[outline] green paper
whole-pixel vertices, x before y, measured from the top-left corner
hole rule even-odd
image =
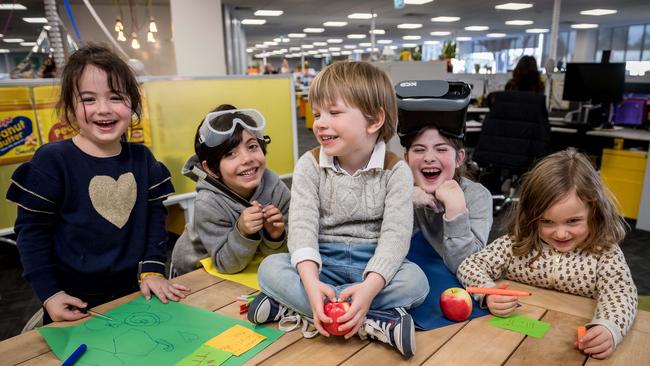
[[[550,327],[550,324],[527,317],[512,313],[509,317],[502,318],[494,316],[489,322],[490,325],[500,328],[506,329],[531,336],[537,338],[543,338]]]
[[[180,361],[176,366],[216,366],[220,365],[230,357],[233,355],[228,352],[206,345],[202,345],[190,355]]]
[[[250,323],[180,303],[174,302],[163,304],[155,297],[148,301],[141,297],[105,313],[115,321],[110,321],[97,317],[93,317],[82,324],[68,327],[42,327],[38,329],[58,358],[63,360],[69,355],[83,342],[88,346],[87,350],[75,365],[90,365],[113,366],[136,365],[140,366],[153,365],[174,365],[193,352],[210,339],[237,324],[251,329],[267,337],[264,341],[238,357],[231,357],[223,364],[228,365],[239,365],[252,357],[281,336],[284,332],[262,326],[255,326]]]

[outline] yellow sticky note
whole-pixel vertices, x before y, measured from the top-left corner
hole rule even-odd
[[[235,325],[217,336],[206,342],[205,344],[231,353],[238,356],[247,351],[265,339],[266,337],[247,328],[240,325]]]

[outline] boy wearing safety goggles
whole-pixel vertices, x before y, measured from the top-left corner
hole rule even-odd
[[[286,251],[285,219],[289,209],[290,191],[274,172],[266,168],[266,144],[271,141],[263,133],[265,119],[258,111],[251,109],[238,109],[225,103],[208,114],[198,127],[195,139],[195,154],[183,166],[183,174],[197,181],[197,195],[195,200],[193,221],[187,224],[183,233],[176,242],[172,255],[172,267],[177,276],[197,269],[200,259],[210,257],[219,271],[223,273],[236,273],[245,269],[258,251],[265,255]]]
[[[404,309],[419,305],[425,298],[429,289],[425,275],[418,266],[406,260],[413,223],[412,193],[413,181],[408,165],[386,149],[386,143],[395,133],[397,119],[396,101],[391,82],[386,74],[370,64],[362,62],[336,62],[317,74],[309,91],[309,99],[314,111],[313,131],[321,146],[300,157],[293,174],[288,247],[290,253],[268,256],[259,267],[258,279],[262,292],[249,307],[248,318],[253,324],[280,320],[282,327],[291,319],[313,323],[318,332],[325,336],[335,332],[349,338],[356,334],[380,340],[396,348],[408,358],[415,353],[414,321]],[[348,311],[337,319],[338,326],[324,312],[324,303],[329,302],[350,302]]]

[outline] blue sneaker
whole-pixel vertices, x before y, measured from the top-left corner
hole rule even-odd
[[[412,357],[415,353],[416,349],[415,332],[414,323],[412,318],[402,307],[388,310],[369,310],[363,324],[360,328],[358,334],[363,339],[369,338],[379,340],[396,348],[402,354],[407,357]]]
[[[253,301],[249,306],[247,314],[247,318],[251,323],[258,324],[263,324],[269,322],[279,321],[283,316],[288,315],[292,311],[288,308],[280,304],[272,298],[264,293],[262,291]]]
[[[247,318],[251,323],[258,324],[262,324],[270,322],[279,321],[279,329],[287,332],[295,329],[300,328],[305,338],[312,338],[316,336],[318,332],[313,325],[313,320],[279,303],[265,293],[261,292],[253,301],[250,305],[247,314]]]

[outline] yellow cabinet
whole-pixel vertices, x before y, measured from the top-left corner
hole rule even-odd
[[[624,217],[636,219],[638,213],[645,171],[647,156],[647,152],[639,151],[632,151],[608,149],[603,149],[601,168],[601,178],[603,182],[616,198],[618,202],[621,213]]]

